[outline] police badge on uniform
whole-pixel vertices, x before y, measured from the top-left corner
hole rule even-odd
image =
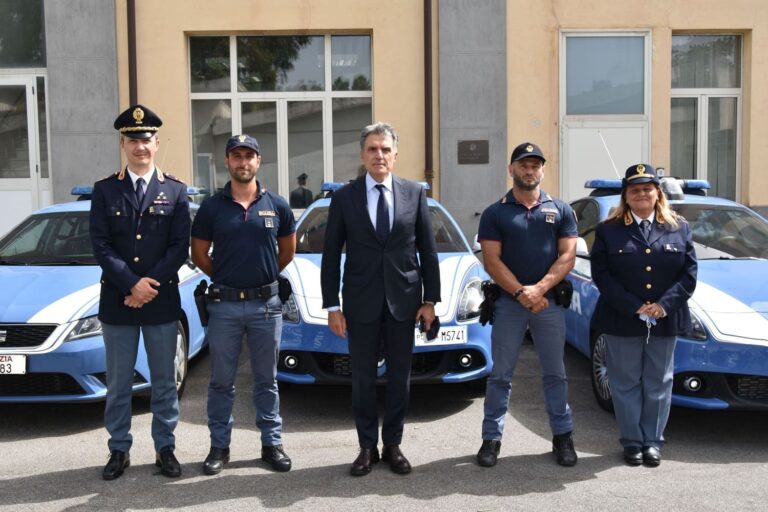
[[[272,217],[265,217],[264,220],[265,224],[265,228],[274,228],[274,221]]]

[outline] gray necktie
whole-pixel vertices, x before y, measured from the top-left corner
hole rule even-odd
[[[640,227],[642,233],[646,240],[648,240],[650,236],[651,230],[651,224],[649,220],[645,219],[646,220],[641,221]]]

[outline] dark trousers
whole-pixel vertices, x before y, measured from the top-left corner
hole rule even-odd
[[[361,448],[376,448],[378,443],[378,420],[376,390],[377,366],[381,349],[386,360],[386,389],[385,410],[382,429],[382,440],[385,445],[397,445],[401,443],[404,421],[408,406],[411,363],[415,330],[415,320],[398,321],[394,318],[385,302],[380,319],[371,323],[361,323],[348,320],[349,347],[352,364],[352,396],[353,414]]]

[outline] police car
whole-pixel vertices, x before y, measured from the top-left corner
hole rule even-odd
[[[47,207],[32,214],[0,240],[0,372],[0,402],[74,402],[103,400],[106,396],[105,349],[98,314],[101,270],[92,253],[89,231],[89,212],[91,187],[76,187],[72,192],[83,200]],[[190,262],[178,269],[183,315],[177,326],[176,379],[179,392],[183,391],[189,360],[201,351],[205,338],[194,302],[193,289],[205,275]],[[142,340],[138,353],[134,376],[134,392],[147,391],[151,386],[149,371]]]
[[[484,299],[479,285],[488,277],[450,214],[435,200],[427,199],[440,260],[442,302],[436,304],[435,310],[441,321],[441,328],[436,339],[429,341],[417,329],[410,381],[416,383],[459,383],[482,379],[490,373],[491,363],[490,325],[484,327],[478,322],[480,302]],[[329,207],[331,199],[327,197],[316,200],[304,212],[297,224],[297,254],[283,272],[292,283],[293,297],[284,305],[282,338],[278,366],[278,381],[299,384],[351,384],[351,370],[347,339],[333,335],[327,324],[327,312],[323,309],[320,279],[320,267]],[[381,358],[378,367],[379,380],[384,381],[386,372],[386,361]],[[335,183],[322,186],[329,193],[343,185]]]
[[[698,280],[696,289],[689,303],[693,326],[691,331],[678,338],[674,358],[674,382],[672,404],[701,409],[768,409],[768,221],[750,209],[732,201],[705,195],[709,185],[706,181],[663,178],[661,184],[672,207],[690,223],[698,261]],[[576,265],[568,277],[574,286],[573,300],[566,317],[567,341],[592,361],[592,386],[598,403],[607,410],[612,410],[610,386],[606,373],[605,339],[603,333],[590,331],[590,322],[599,293],[592,280],[588,253],[594,240],[595,228],[620,201],[621,180],[593,180],[586,183],[585,187],[593,189],[590,196],[571,203],[578,218],[579,239]]]

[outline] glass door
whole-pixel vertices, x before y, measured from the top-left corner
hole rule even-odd
[[[43,205],[50,203],[50,184],[47,161],[47,146],[45,151],[40,151],[40,141],[47,143],[47,136],[39,137],[39,129],[46,131],[44,81],[41,77],[28,77],[0,77],[0,234],[3,234],[28,215]],[[40,123],[38,116],[39,110],[44,122]],[[41,152],[45,158],[41,160]]]

